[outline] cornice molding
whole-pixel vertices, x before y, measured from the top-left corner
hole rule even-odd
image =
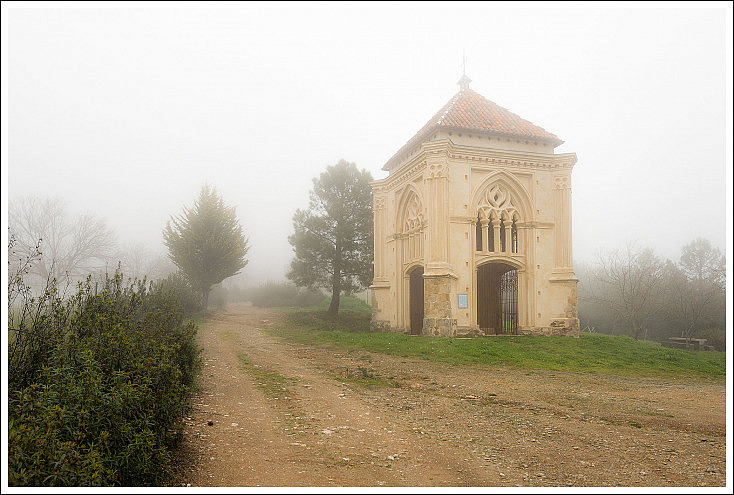
[[[458,145],[447,139],[436,140],[420,143],[421,151],[393,172],[386,178],[371,183],[375,192],[385,191],[397,187],[407,180],[414,179],[417,175],[418,170],[426,167],[428,162],[432,162],[446,160],[449,167],[452,162],[469,163],[473,169],[482,170],[487,166],[500,167],[551,170],[571,170],[577,162],[577,157],[575,153],[552,154],[542,154],[530,152],[500,150],[462,145]]]
[[[408,162],[407,166],[401,167],[400,173],[393,174],[381,180],[371,182],[374,193],[385,192],[398,187],[404,183],[414,180],[417,176],[422,175],[422,172],[426,165],[425,157],[420,154],[415,157],[415,159]]]

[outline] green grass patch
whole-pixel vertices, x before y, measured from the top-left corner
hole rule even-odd
[[[371,314],[371,307],[361,299],[351,296],[340,296],[339,313],[346,312],[354,312],[358,313]],[[311,308],[320,311],[327,311],[331,301],[331,297],[327,297],[316,306]]]
[[[244,354],[239,354],[238,357],[242,368],[255,378],[258,386],[268,398],[275,399],[282,399],[289,398],[293,395],[288,386],[296,384],[298,380],[279,374],[280,373],[265,370],[253,364],[251,360]]]
[[[594,334],[583,334],[580,338],[535,336],[483,337],[464,339],[418,337],[399,334],[369,332],[369,313],[356,311],[342,311],[334,318],[323,312],[312,309],[285,311],[286,328],[266,330],[271,334],[298,343],[314,345],[333,345],[349,349],[409,357],[414,357],[460,365],[476,364],[505,366],[527,370],[541,370],[629,376],[672,378],[702,378],[723,379],[726,374],[725,353],[673,349],[637,341],[629,337]]]
[[[373,389],[386,387],[393,388],[400,388],[400,384],[391,377],[383,377],[378,374],[371,371],[361,366],[356,369],[347,369],[343,375],[335,378],[341,381],[361,386],[369,389]]]

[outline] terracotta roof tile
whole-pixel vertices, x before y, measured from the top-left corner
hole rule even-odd
[[[440,129],[470,130],[511,137],[518,137],[536,139],[552,143],[555,147],[563,142],[557,136],[537,126],[489,100],[472,90],[467,88],[460,91],[419,130],[417,134],[406,143],[386,164],[383,170],[388,170],[391,163],[400,158],[403,153],[417,144],[433,131]]]

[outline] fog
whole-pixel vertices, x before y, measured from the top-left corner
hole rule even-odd
[[[380,168],[457,91],[466,53],[466,71],[476,92],[565,140],[555,153],[575,152],[579,160],[573,171],[573,237],[575,262],[593,261],[599,251],[616,248],[633,239],[674,260],[683,245],[700,235],[725,250],[731,159],[727,154],[726,112],[731,106],[731,65],[727,70],[731,33],[724,24],[731,11],[720,8],[580,8],[496,7],[491,4],[409,4],[396,5],[242,4],[234,8],[63,8],[3,9],[3,111],[7,119],[6,150],[3,155],[3,222],[7,222],[7,199],[28,194],[63,197],[71,211],[95,213],[115,232],[120,245],[139,243],[165,254],[161,233],[169,216],[192,204],[207,181],[236,209],[251,245],[242,279],[248,284],[283,279],[293,254],[287,239],[294,210],[306,207],[313,178],[343,158],[371,172],[375,180],[387,176]]]

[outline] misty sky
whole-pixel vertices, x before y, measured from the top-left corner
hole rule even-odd
[[[68,201],[71,211],[90,211],[105,219],[122,244],[140,242],[163,254],[161,231],[170,215],[193,203],[205,181],[215,186],[227,203],[234,204],[252,245],[244,275],[248,283],[282,279],[293,255],[288,241],[295,209],[306,207],[312,178],[343,158],[383,179],[382,165],[458,91],[464,49],[472,90],[566,140],[555,152],[576,152],[579,160],[573,172],[573,232],[575,261],[593,261],[599,250],[621,247],[629,239],[654,248],[662,255],[677,260],[682,245],[701,235],[723,250],[726,244],[727,170],[725,119],[731,72],[725,51],[731,35],[723,23],[731,11],[720,8],[545,8],[468,3],[335,5],[329,4],[242,5],[238,8],[72,9],[3,9],[4,83],[7,93],[7,155],[3,155],[3,197],[57,195]]]

